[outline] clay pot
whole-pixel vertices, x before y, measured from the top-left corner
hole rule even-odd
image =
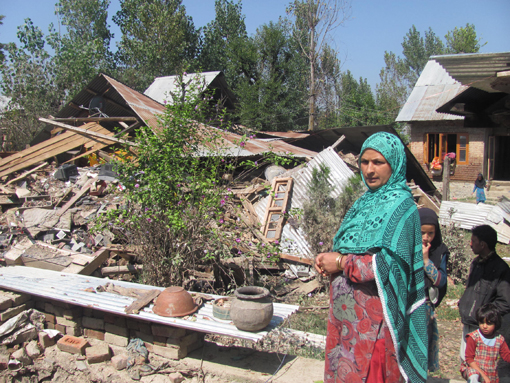
[[[157,298],[153,308],[153,312],[158,315],[168,317],[180,317],[192,314],[198,309],[198,307],[189,293],[181,287],[175,286],[164,289]]]
[[[273,305],[270,299],[268,290],[262,287],[250,286],[242,287],[235,291],[235,297],[232,301],[231,305],[230,314],[232,320],[235,326],[240,330],[254,332],[259,331],[266,327],[270,322],[273,316]]]

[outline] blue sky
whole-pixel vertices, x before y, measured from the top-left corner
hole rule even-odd
[[[335,30],[332,39],[332,44],[339,52],[339,58],[343,64],[341,70],[350,70],[356,78],[362,77],[367,79],[373,90],[379,81],[379,72],[384,64],[384,51],[392,51],[401,56],[401,44],[405,35],[414,24],[422,34],[430,27],[441,39],[451,29],[464,26],[468,23],[474,24],[478,35],[486,44],[480,51],[484,53],[510,51],[510,24],[508,20],[510,13],[510,0],[352,0],[352,12],[350,20]],[[4,23],[0,28],[0,42],[17,42],[16,34],[18,26],[24,23],[24,18],[29,18],[46,33],[51,22],[57,25],[57,19],[54,13],[55,0],[0,0],[0,14],[5,15]],[[285,10],[290,0],[244,0],[242,4],[248,33],[253,34],[260,25],[273,21],[277,21],[280,16],[285,16]],[[196,27],[204,26],[214,18],[214,0],[182,0],[188,13],[193,19]],[[120,8],[119,0],[111,0],[110,17]],[[109,22],[117,40],[120,36],[120,32],[112,21]]]

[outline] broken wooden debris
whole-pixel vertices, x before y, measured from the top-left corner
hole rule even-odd
[[[143,265],[139,265],[127,264],[129,265],[119,266],[115,266],[105,267],[101,268],[101,275],[106,276],[117,275],[121,274],[134,273],[138,273],[143,270]]]
[[[127,307],[126,306],[125,312],[128,314],[138,314],[140,310],[151,303],[154,299],[158,297],[161,292],[161,290],[151,290],[146,293],[140,296],[133,303]]]
[[[109,145],[113,143],[117,143],[126,144],[132,146],[138,146],[138,144],[136,143],[116,138],[112,136],[77,127],[75,127],[70,125],[57,122],[56,121],[43,118],[39,118],[39,121],[64,128],[65,129],[82,135],[86,137],[91,137],[96,139],[102,139],[107,141],[105,142]]]

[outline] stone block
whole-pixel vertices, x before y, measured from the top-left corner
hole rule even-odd
[[[183,337],[186,333],[186,329],[176,327],[160,325],[152,325],[151,329],[154,336],[160,336],[168,338],[168,337],[175,338],[179,338]]]
[[[91,338],[100,340],[104,341],[105,335],[106,334],[102,331],[84,328],[83,331],[85,336]]]
[[[184,381],[185,379],[181,373],[179,372],[173,372],[175,373],[171,373],[168,377],[169,382],[172,383],[180,383]]]
[[[151,324],[149,323],[140,321],[139,324],[139,328],[140,332],[142,332],[148,334],[152,334]]]
[[[45,322],[45,328],[48,329],[55,329],[55,324],[49,322]]]
[[[28,355],[24,347],[21,347],[21,348],[15,351],[11,354],[11,358],[14,359],[18,360],[20,362],[24,365],[29,365],[33,363],[31,358]]]
[[[54,325],[56,330],[60,331],[62,334],[66,334],[66,327],[67,326],[56,324]]]
[[[8,354],[0,354],[0,370],[5,370],[8,368],[9,356]]]
[[[136,338],[140,338],[142,341],[150,343],[154,343],[154,339],[153,335],[145,333],[139,332],[141,331],[136,331],[135,334],[136,334],[135,336]]]
[[[84,333],[83,332],[81,327],[67,327],[66,325],[66,329],[65,331],[66,335],[79,336],[80,336]]]
[[[129,329],[126,327],[119,326],[109,323],[105,323],[105,332],[113,333],[114,334],[123,336],[128,337],[129,335]]]
[[[182,347],[177,348],[171,347],[166,347],[154,345],[153,348],[152,352],[163,357],[170,359],[178,360],[183,358],[187,356],[187,352],[186,348]]]
[[[44,311],[45,313],[54,314],[54,308],[53,304],[46,302],[45,305]]]
[[[104,318],[105,313],[103,311],[97,310],[93,310],[93,315],[91,315],[95,318],[101,319],[105,319]]]
[[[46,313],[44,313],[45,319],[45,321],[51,323],[55,324],[56,323],[56,319],[54,315]]]
[[[56,341],[55,342],[55,338],[51,338],[46,332],[42,331],[38,333],[38,335],[39,343],[43,349],[45,349],[54,345]]]
[[[127,347],[129,340],[127,337],[122,336],[106,332],[104,341],[113,345],[115,345],[121,347]]]
[[[0,295],[0,311],[2,311],[11,308],[13,304],[12,299],[11,301],[10,297],[4,295]]]
[[[14,307],[7,309],[1,313],[0,314],[0,321],[4,322],[20,313],[21,312],[27,310],[28,308],[26,304],[22,304],[22,305]]]
[[[36,340],[32,340],[27,344],[26,348],[26,352],[29,357],[33,360],[37,359],[42,353],[42,351],[37,341]]]
[[[195,342],[198,338],[198,333],[196,332],[192,332],[188,334],[181,338],[167,338],[166,342],[168,346],[179,346],[177,347],[183,346],[187,347],[189,345]]]
[[[55,303],[53,303],[53,314],[57,317],[63,317],[65,309],[59,306],[55,305]]]
[[[104,330],[104,320],[102,319],[90,317],[84,317],[86,316],[82,317],[82,325],[84,328],[88,328],[98,330]]]
[[[79,327],[81,326],[81,322],[80,318],[79,318],[75,320],[70,320],[60,316],[56,316],[55,319],[57,324],[59,324],[63,325],[67,327]]]
[[[44,312],[45,308],[45,302],[40,300],[35,300],[35,308],[40,311],[43,312]]]
[[[111,362],[113,366],[116,370],[122,370],[126,368],[127,368],[128,355],[127,357],[127,355],[119,354],[121,355],[116,355],[111,358]]]
[[[90,347],[85,350],[87,358],[88,363],[91,364],[96,363],[100,363],[111,359],[111,353],[109,345],[104,343],[102,344]]]
[[[84,350],[88,347],[90,347],[90,345],[85,339],[67,335],[58,340],[57,347],[62,351],[71,353],[84,355]]]
[[[163,346],[163,347],[167,345],[167,340],[168,338],[160,336],[153,336],[153,342],[152,342],[154,345]]]
[[[81,318],[82,314],[83,316],[83,311],[81,307],[75,307],[77,308],[65,309],[63,312],[63,316],[64,318],[69,320],[73,320],[77,321],[77,319]]]
[[[23,304],[27,302],[32,298],[29,294],[19,293],[9,291],[5,291],[1,293],[3,294],[2,295],[11,299],[13,306],[18,306]]]
[[[123,327],[127,327],[126,318],[118,315],[107,313],[104,314],[104,319],[105,323],[113,324],[117,326]]]
[[[140,330],[140,322],[138,321],[127,318],[126,323],[127,328],[134,330]]]

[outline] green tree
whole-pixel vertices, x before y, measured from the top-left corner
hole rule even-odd
[[[63,103],[65,96],[65,91],[59,87],[55,80],[58,70],[53,57],[45,50],[45,38],[40,28],[35,26],[30,19],[26,19],[25,24],[19,27],[17,35],[20,42],[20,48],[13,43],[6,44],[8,56],[1,68],[2,80],[1,86],[3,95],[11,98],[9,105],[9,111],[4,114],[2,122],[6,129],[8,140],[13,143],[14,149],[19,150],[23,149],[25,144],[29,143],[42,126],[37,117],[56,113]]]
[[[181,0],[121,0],[121,8],[112,19],[119,26],[122,33],[121,40],[118,44],[117,58],[119,65],[117,76],[131,86],[138,90],[143,91],[152,83],[155,77],[172,75],[178,73],[187,68],[192,71],[198,46],[198,40],[199,36],[191,18],[187,14]]]
[[[0,65],[4,62],[5,58],[4,49],[6,44],[0,43]],[[4,15],[0,15],[0,25],[3,25],[3,21],[2,21],[5,17]]]
[[[61,35],[59,31],[53,31],[48,38],[48,42],[55,51],[54,61],[58,69],[56,75],[59,86],[64,89],[71,97],[81,90],[99,72],[111,73],[113,68],[113,56],[109,49],[110,41],[113,36],[107,23],[109,0],[61,0],[56,7],[56,13],[65,29],[65,33]]]
[[[341,75],[340,87],[338,93],[340,106],[338,110],[338,124],[345,127],[352,126],[359,126],[374,125],[379,123],[379,115],[376,109],[376,104],[369,84],[366,79],[360,78],[359,82],[354,78],[349,70]]]
[[[248,37],[245,24],[245,16],[242,12],[242,5],[240,0],[236,3],[230,0],[215,0],[215,18],[202,29],[202,43],[199,61],[203,71],[223,71],[232,88],[236,89],[240,82],[246,79],[253,80],[254,72],[254,68],[256,61],[256,49],[252,40]]]
[[[404,58],[403,58],[405,66],[408,68],[407,79],[412,88],[416,82],[429,59],[430,55],[439,55],[444,53],[444,45],[440,39],[434,33],[430,27],[425,33],[425,38],[421,37],[420,33],[414,25],[413,25],[404,38],[402,45]]]
[[[351,8],[349,0],[294,0],[288,7],[287,13],[294,16],[294,33],[296,40],[300,45],[302,51],[309,63],[309,123],[308,130],[313,130],[317,127],[315,121],[317,93],[316,75],[318,58],[325,46],[331,32],[336,28],[341,25],[350,17]]]
[[[291,130],[302,129],[306,124],[306,85],[305,81],[306,73],[306,63],[290,33],[288,25],[281,20],[277,23],[271,22],[258,28],[255,36],[248,41],[253,46],[255,55],[251,69],[252,76],[243,76],[235,89],[239,102],[238,115],[240,123],[248,127],[258,130]]]
[[[481,38],[478,38],[475,29],[475,25],[467,23],[465,27],[461,27],[459,28],[455,27],[453,31],[449,31],[445,36],[446,44],[446,53],[450,54],[467,53],[478,53],[481,47],[487,44],[485,43],[481,44]]]
[[[376,87],[376,103],[383,119],[380,123],[387,124],[394,122],[402,105],[406,102],[408,95],[408,83],[405,76],[407,69],[401,59],[396,56],[393,52],[385,52],[385,67],[380,70],[380,82]]]

